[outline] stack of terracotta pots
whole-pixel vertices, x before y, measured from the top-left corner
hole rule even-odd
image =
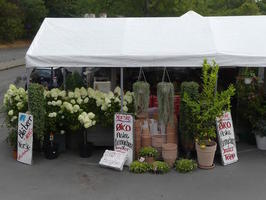
[[[167,143],[173,143],[177,144],[177,131],[176,127],[174,123],[172,124],[173,123],[168,123],[166,131],[167,135],[166,140],[167,138]]]
[[[142,147],[147,147],[152,145],[151,136],[149,129],[150,128],[142,128],[142,132],[141,139]]]
[[[139,120],[135,120],[135,150],[136,156],[135,154],[136,158],[137,158],[139,154],[140,148],[141,150],[141,121]]]
[[[162,146],[165,142],[166,144],[166,139],[165,135],[157,134],[158,135],[153,135],[152,138],[152,146],[156,149],[157,149],[159,155],[159,159],[163,158],[162,157]]]
[[[177,144],[173,143],[167,143],[162,145],[162,156],[165,162],[171,167],[173,167],[173,166],[178,155],[177,154]]]

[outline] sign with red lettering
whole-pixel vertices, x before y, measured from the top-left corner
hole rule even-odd
[[[134,150],[134,139],[133,132],[134,128],[133,127],[134,119],[132,115],[128,114],[126,114],[116,113],[114,117],[114,150],[120,152],[126,152],[127,154],[127,159],[125,164],[128,166],[130,165],[133,160]]]
[[[33,116],[28,114],[23,113],[19,113],[18,123],[18,127],[17,146],[17,160],[20,162],[27,164],[32,164],[32,156],[33,136]]]
[[[231,114],[230,112],[225,112],[221,117],[216,119],[216,124],[218,136],[219,143],[222,157],[222,161],[223,165],[227,165],[238,161],[235,138],[234,132],[232,119]]]

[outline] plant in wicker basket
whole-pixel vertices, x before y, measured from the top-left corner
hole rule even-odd
[[[176,162],[175,169],[180,172],[182,173],[186,173],[194,170],[197,168],[197,164],[194,160],[186,159],[181,159],[177,161]]]
[[[130,168],[130,172],[137,173],[144,173],[149,171],[150,170],[150,166],[149,164],[145,162],[133,161],[130,165],[129,170]]]
[[[138,81],[133,84],[134,99],[135,111],[137,114],[146,113],[149,105],[149,103],[150,87],[149,83],[142,81]]]
[[[152,163],[151,166],[151,172],[158,174],[161,174],[169,172],[170,168],[166,162],[158,161],[156,161]]]

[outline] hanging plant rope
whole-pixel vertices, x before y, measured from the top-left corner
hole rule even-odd
[[[174,87],[172,83],[170,81],[170,77],[165,67],[163,75],[162,82],[158,83],[157,85],[157,89],[159,116],[160,121],[167,125],[168,122],[173,123],[174,109]],[[164,82],[165,77],[165,73],[167,75],[168,79],[169,82]]]
[[[142,68],[140,68],[139,76],[138,77],[138,81],[133,84],[134,99],[135,109],[136,113],[138,114],[142,113],[146,113],[149,105],[150,87],[149,83],[146,80],[146,78],[144,72]],[[140,81],[141,79],[141,74],[143,77],[144,81]]]

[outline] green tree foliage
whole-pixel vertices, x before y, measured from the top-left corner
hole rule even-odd
[[[5,41],[9,42],[19,38],[22,36],[23,32],[23,25],[22,21],[23,19],[23,15],[20,11],[18,7],[14,4],[10,3],[5,0],[0,0],[0,41]]]
[[[257,2],[257,4],[260,10],[261,14],[266,15],[266,0],[261,0]]]
[[[79,12],[77,8],[82,9],[78,7],[77,6],[77,5],[79,1],[77,0],[45,0],[45,3],[46,7],[49,11],[48,17],[73,17],[77,16]],[[88,3],[92,1],[91,0],[87,0]],[[84,2],[86,1],[82,0],[80,0]],[[92,3],[91,6],[93,6]]]
[[[24,14],[25,18],[24,24],[25,28],[25,36],[28,38],[30,38],[34,36],[38,30],[40,26],[41,23],[45,17],[47,13],[47,9],[46,8],[43,0],[20,0],[19,3],[20,7]]]
[[[33,116],[34,123],[33,127],[34,139],[36,139],[40,141],[41,142],[43,142],[44,138],[45,130],[45,116],[46,108],[44,95],[44,90],[43,86],[38,84],[33,83],[29,85],[28,95],[29,103],[29,109],[31,113]]]

